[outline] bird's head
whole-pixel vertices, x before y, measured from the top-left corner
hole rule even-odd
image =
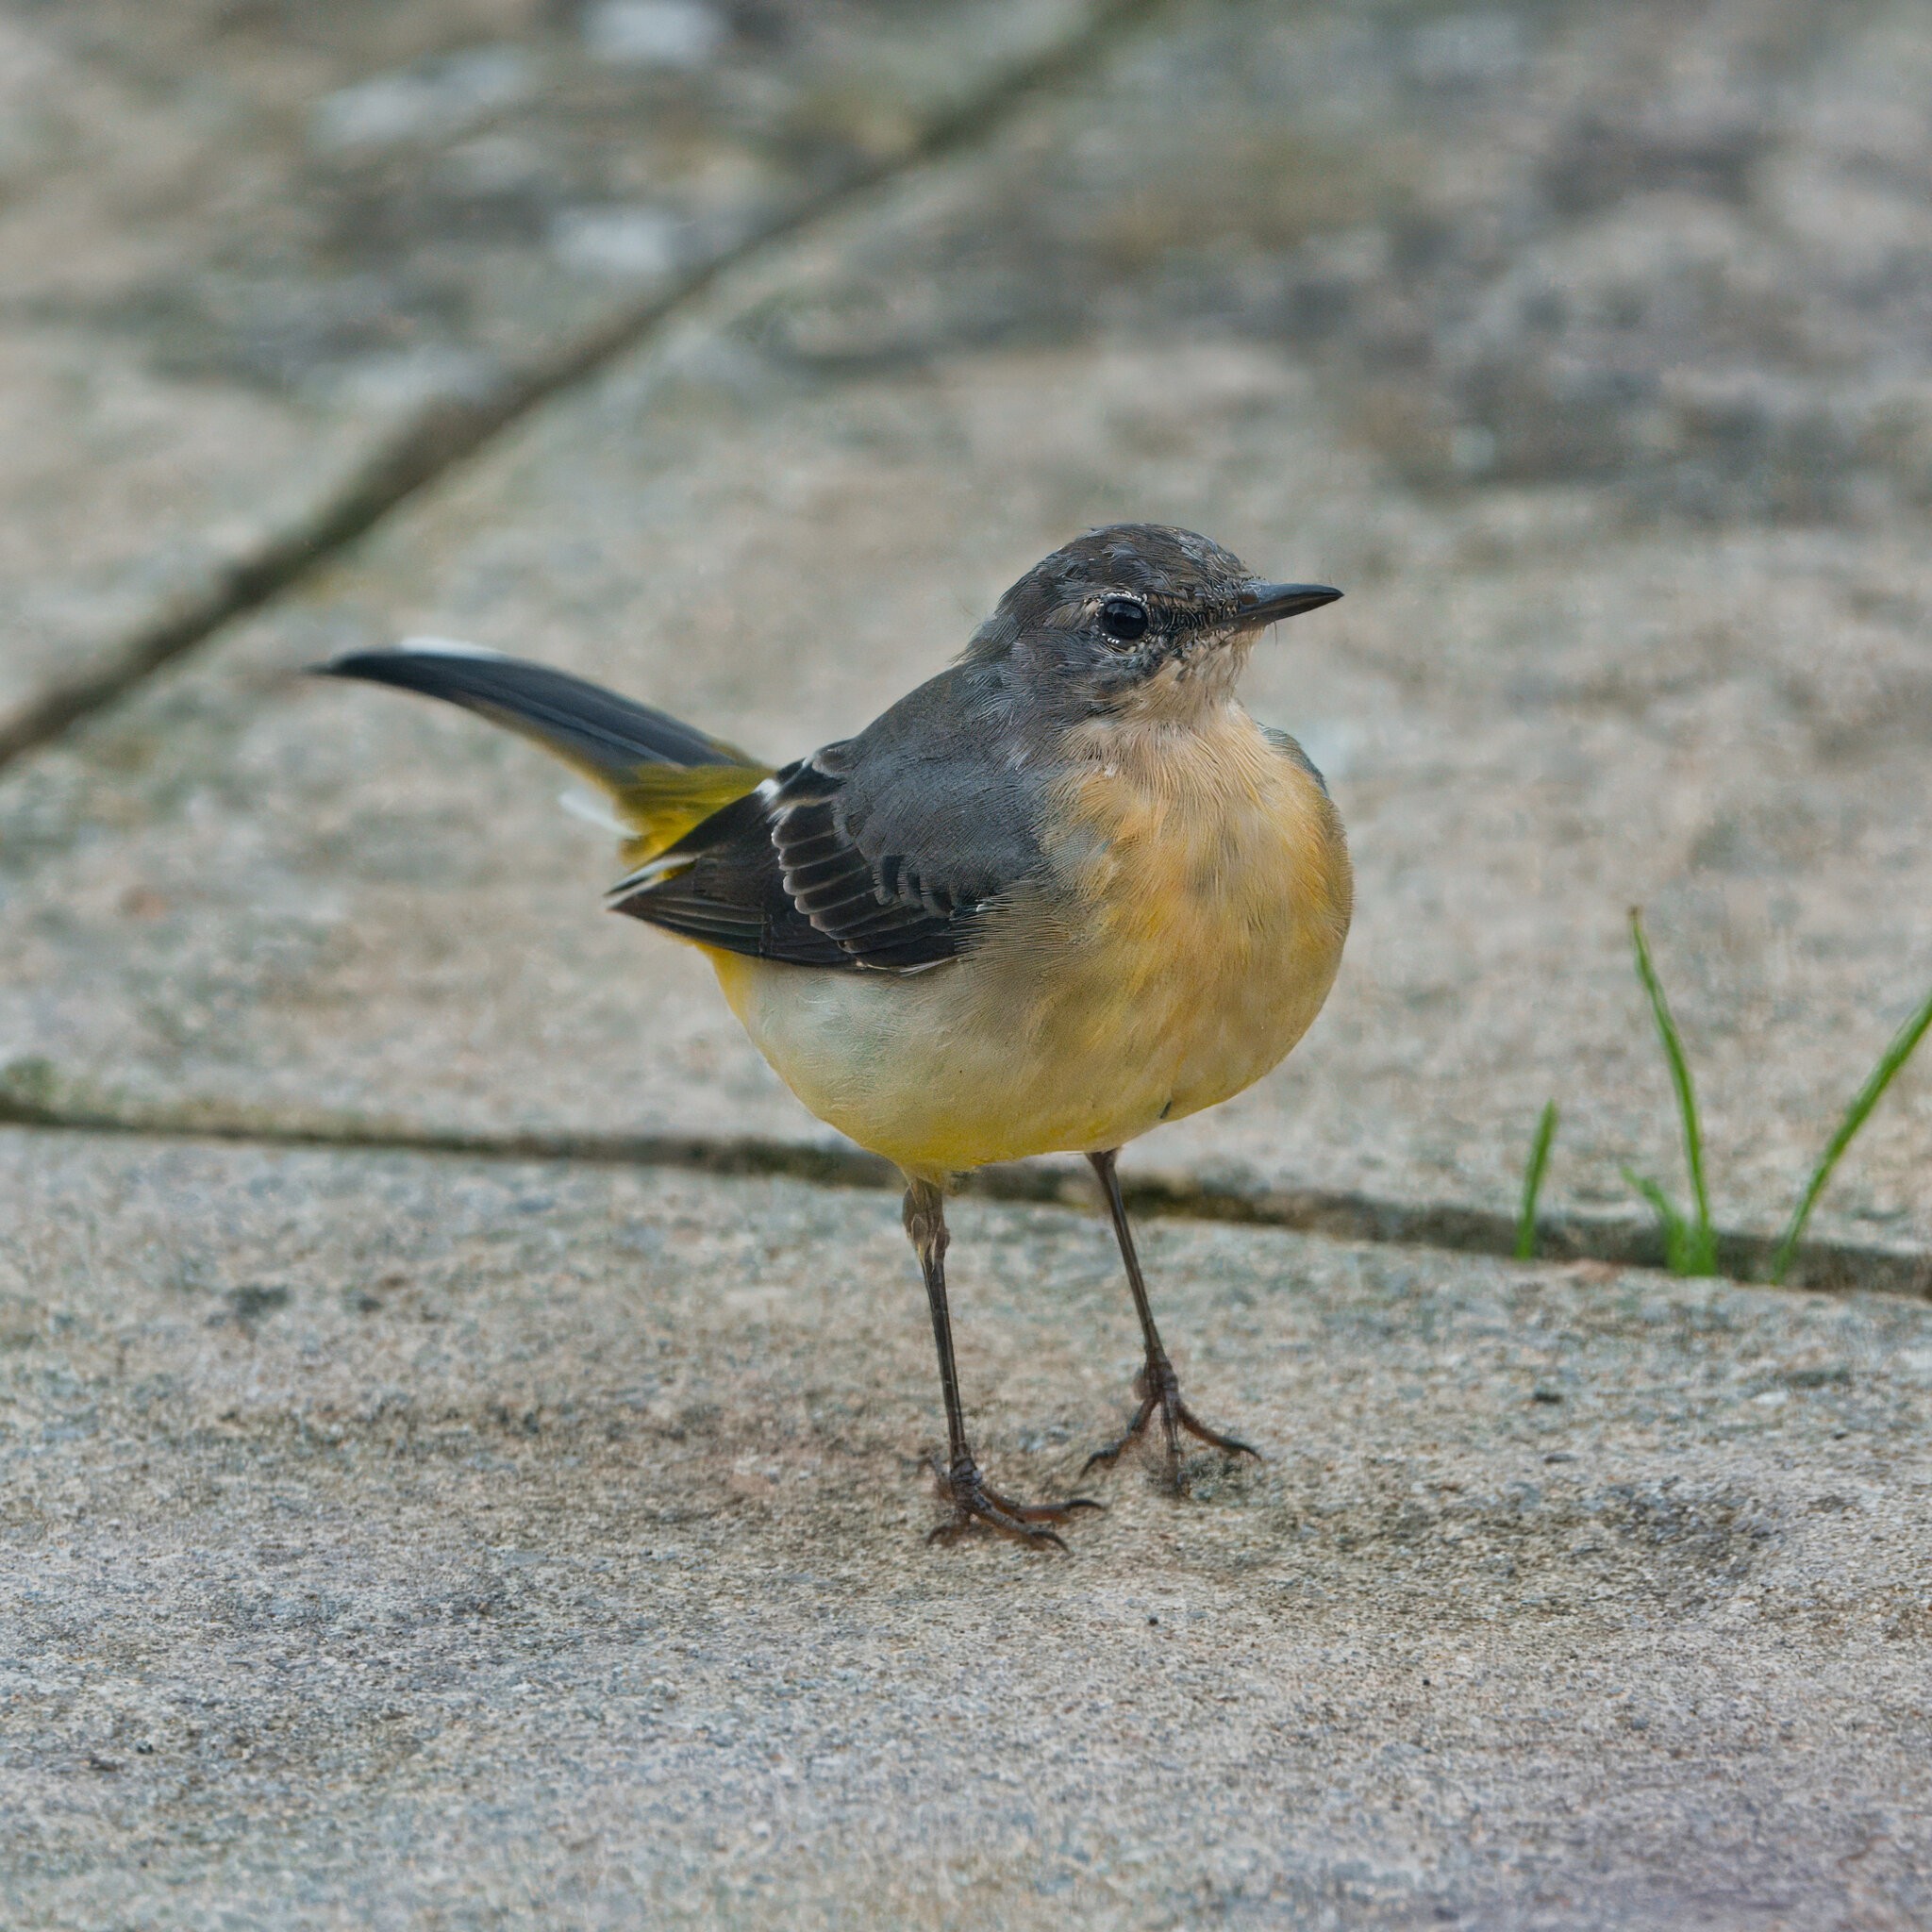
[[[1269,625],[1334,602],[1342,593],[1326,586],[1261,580],[1229,551],[1192,532],[1153,525],[1115,525],[1090,532],[1043,559],[1010,588],[968,647],[968,659],[1005,662],[1015,691],[1045,712],[1067,722],[1101,716],[1183,722],[1227,699],[1255,641]]]

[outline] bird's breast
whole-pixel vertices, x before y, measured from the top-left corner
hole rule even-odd
[[[1163,1086],[1165,1117],[1175,1118],[1230,1096],[1276,1064],[1312,1023],[1334,979],[1352,908],[1351,874],[1339,817],[1311,768],[1267,738],[1244,710],[1231,705],[1202,724],[1086,727],[1054,796],[1047,846],[1067,898],[1071,943],[1063,997],[1055,1000],[1055,1024],[1070,1060],[1110,1047],[1149,1090]]]

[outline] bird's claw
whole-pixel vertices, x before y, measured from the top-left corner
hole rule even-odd
[[[1102,1510],[1106,1506],[1091,1498],[1076,1497],[1056,1504],[1021,1504],[988,1487],[972,1458],[960,1457],[949,1466],[934,1462],[941,1498],[951,1505],[955,1515],[929,1534],[927,1541],[950,1544],[977,1524],[1033,1548],[1053,1547],[1066,1553],[1066,1543],[1050,1524],[1068,1523],[1081,1510]]]
[[[1095,1468],[1111,1468],[1125,1450],[1143,1437],[1158,1412],[1165,1440],[1167,1474],[1172,1488],[1182,1488],[1180,1437],[1182,1431],[1230,1457],[1246,1456],[1261,1461],[1260,1452],[1243,1441],[1209,1428],[1191,1412],[1181,1397],[1178,1379],[1171,1362],[1164,1357],[1148,1359],[1136,1378],[1135,1389],[1141,1402],[1122,1437],[1093,1453],[1083,1466],[1082,1475]]]

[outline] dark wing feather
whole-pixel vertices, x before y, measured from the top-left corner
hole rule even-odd
[[[760,958],[820,967],[904,971],[933,965],[955,956],[969,940],[975,908],[942,913],[881,893],[873,864],[838,828],[825,776],[807,761],[713,815],[615,891],[613,908],[701,942]]]
[[[800,761],[701,824],[616,890],[614,908],[710,945],[796,964],[906,972],[939,964],[971,946],[992,902],[1038,868],[1038,784],[1023,775],[1027,762],[1007,758],[997,668],[960,666],[918,690],[860,735]]]
[[[832,938],[817,930],[787,896],[772,834],[772,798],[787,774],[781,774],[707,819],[612,891],[612,908],[702,943],[742,954],[808,965],[841,967],[858,963]]]

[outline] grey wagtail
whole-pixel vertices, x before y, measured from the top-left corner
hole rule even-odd
[[[1092,531],[1045,558],[1011,587],[957,660],[856,735],[776,770],[658,711],[551,669],[438,640],[341,657],[321,669],[451,700],[533,739],[605,787],[630,836],[611,906],[703,949],[735,1014],[782,1079],[814,1114],[903,1171],[905,1224],[924,1275],[947,1421],[944,1541],[977,1523],[1028,1543],[1064,1545],[1053,1527],[1093,1501],[1022,1504],[989,1486],[971,1449],[960,1402],[944,1279],[946,1181],[958,1172],[1057,1151],[1085,1154],[1102,1184],[1145,1344],[1136,1408],[1124,1435],[1088,1460],[1108,1466],[1159,1417],[1170,1481],[1179,1483],[1181,1430],[1231,1456],[1257,1452],[1201,1423],[1185,1404],[1152,1313],[1115,1167],[1125,1141],[1237,1094],[1281,1061],[1313,1022],[1335,978],[1351,914],[1352,876],[1342,829],[1321,775],[1291,737],[1257,723],[1235,696],[1248,652],[1265,626],[1338,599],[1327,586],[1259,581],[1225,548],[1178,528],[1127,524]]]

